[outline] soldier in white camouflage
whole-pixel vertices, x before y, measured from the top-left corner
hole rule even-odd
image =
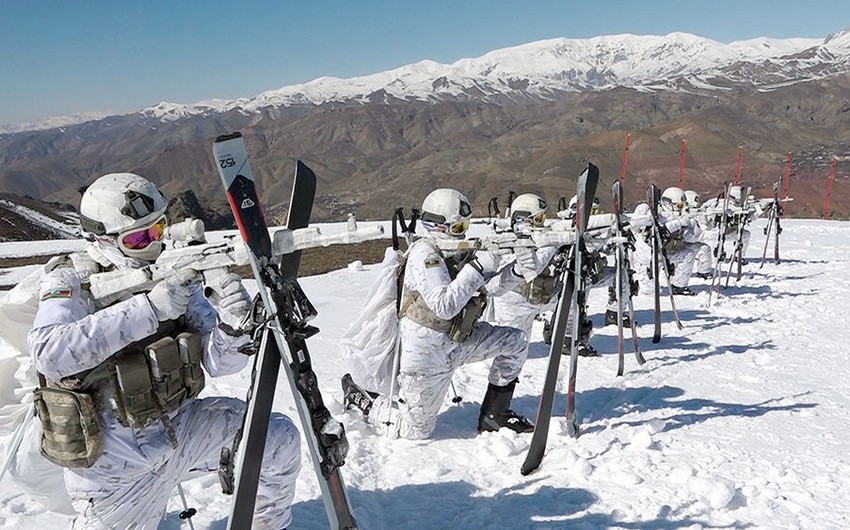
[[[455,189],[441,188],[430,193],[422,203],[420,224],[426,231],[425,236],[413,243],[407,254],[404,272],[400,317],[400,367],[398,375],[399,400],[393,403],[388,396],[367,391],[356,384],[348,373],[342,380],[346,406],[360,409],[374,427],[393,436],[411,439],[429,438],[436,427],[437,417],[456,369],[467,363],[492,359],[488,387],[481,406],[478,424],[478,431],[496,431],[503,427],[519,432],[531,432],[534,423],[510,410],[510,402],[524,362],[527,339],[524,332],[514,328],[495,326],[479,320],[486,296],[511,289],[522,279],[522,273],[536,269],[537,265],[533,251],[518,252],[515,263],[502,263],[492,252],[480,251],[472,255],[466,251],[457,253],[440,250],[440,241],[463,240],[469,225],[472,210],[468,199]]]
[[[100,529],[155,529],[164,515],[169,496],[180,482],[218,469],[221,448],[231,448],[240,427],[246,404],[238,399],[226,397],[196,397],[204,387],[204,372],[213,377],[232,374],[245,367],[249,358],[240,351],[251,339],[239,330],[252,303],[237,274],[225,274],[213,285],[203,286],[193,271],[183,271],[157,284],[148,293],[139,293],[105,307],[97,307],[86,287],[89,274],[107,270],[137,268],[155,261],[164,245],[166,199],[153,184],[136,174],[118,173],[101,176],[84,193],[80,206],[82,233],[89,242],[86,252],[53,269],[42,278],[39,307],[27,342],[41,381],[34,400],[42,428],[41,449],[48,459],[64,468],[65,482],[77,515],[73,528]],[[280,529],[290,525],[296,478],[300,468],[300,439],[298,430],[286,415],[272,414],[254,516],[255,528]]]

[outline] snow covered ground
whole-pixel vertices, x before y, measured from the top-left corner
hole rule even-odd
[[[661,344],[652,344],[652,299],[644,295],[635,299],[641,346],[648,362],[639,368],[628,353],[625,376],[616,378],[616,328],[601,328],[606,291],[591,291],[590,306],[596,329],[592,343],[604,354],[600,358],[580,359],[577,387],[577,409],[583,435],[573,440],[562,431],[565,385],[557,395],[546,455],[539,470],[525,478],[519,472],[531,436],[506,432],[476,434],[477,413],[487,384],[487,363],[463,367],[453,380],[463,400],[458,406],[447,399],[431,441],[389,440],[375,434],[357,413],[342,411],[339,381],[346,368],[339,362],[338,340],[360,308],[377,266],[351,267],[301,281],[318,310],[321,333],[309,341],[320,384],[331,411],[346,424],[351,447],[344,473],[361,529],[606,528],[711,528],[818,529],[850,527],[850,379],[843,374],[850,340],[846,317],[850,288],[850,223],[794,219],[783,221],[782,263],[760,265],[764,220],[755,223],[744,278],[708,302],[707,282],[694,278],[695,297],[676,297],[684,327],[680,332],[671,321],[669,300],[662,299],[664,334]],[[0,485],[0,527],[26,529],[65,528],[70,517],[49,512],[6,478]],[[193,520],[196,529],[224,529],[230,499],[221,494],[215,475],[183,484],[190,505],[199,509]],[[513,403],[516,411],[534,418],[549,351],[542,341],[542,325],[536,322],[528,360]],[[294,511],[293,530],[327,527],[317,483],[305,451]],[[250,373],[210,381],[205,393],[244,397]],[[163,529],[181,529],[179,496],[173,492]],[[282,384],[277,393],[276,409],[297,417],[287,385]],[[4,454],[11,433],[0,432]],[[569,364],[564,361],[561,374],[564,381]]]

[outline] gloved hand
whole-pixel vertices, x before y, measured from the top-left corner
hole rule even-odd
[[[222,323],[229,327],[231,331],[236,331],[251,308],[251,299],[242,283],[240,276],[233,272],[219,276],[208,283],[205,293],[215,308]]]
[[[189,270],[183,270],[157,284],[147,295],[150,304],[158,321],[162,322],[178,318],[185,313],[191,293],[190,281],[196,277],[196,272]]]
[[[501,259],[497,254],[487,251],[477,251],[474,258],[467,264],[476,270],[486,281],[495,276],[499,269],[501,264]]]
[[[524,247],[519,247],[514,249],[514,254],[516,258],[516,261],[514,265],[514,273],[522,277],[527,281],[531,281],[538,276],[538,271],[537,273],[538,263],[536,254],[532,249]]]

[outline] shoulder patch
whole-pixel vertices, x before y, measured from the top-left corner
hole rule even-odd
[[[424,264],[426,268],[431,268],[438,267],[440,264],[440,260],[439,258],[434,256],[430,256],[424,260]]]
[[[41,294],[40,300],[43,301],[53,299],[70,298],[72,294],[72,289],[68,288],[64,288],[62,289],[53,289],[45,292]]]

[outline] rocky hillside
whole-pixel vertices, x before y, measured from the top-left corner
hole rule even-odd
[[[31,241],[79,238],[79,216],[74,206],[56,202],[46,202],[31,198],[8,194],[0,194],[0,241]],[[235,224],[225,201],[199,200],[190,190],[177,195],[170,200],[167,212],[168,218],[173,221],[179,221],[189,218],[202,219],[207,230],[218,230],[235,228]]]
[[[223,104],[162,105],[136,113],[55,128],[0,135],[0,190],[73,204],[78,202],[77,188],[110,171],[133,171],[152,179],[172,198],[189,190],[210,210],[226,216],[222,187],[212,162],[211,143],[217,135],[239,129],[245,134],[253,169],[268,212],[282,220],[288,200],[296,159],[303,159],[320,177],[315,220],[342,220],[349,211],[363,219],[388,217],[395,207],[416,205],[433,187],[450,186],[466,191],[482,215],[491,196],[506,197],[508,190],[540,192],[552,202],[573,193],[575,178],[588,160],[601,167],[604,186],[619,177],[626,133],[632,137],[626,180],[627,199],[634,204],[650,181],[663,187],[678,183],[680,145],[686,139],[685,186],[710,196],[719,192],[724,181],[734,177],[738,146],[743,147],[742,173],[758,194],[767,194],[771,183],[784,175],[787,152],[793,153],[789,192],[795,199],[788,216],[819,216],[822,212],[830,160],[837,156],[837,176],[831,203],[837,216],[850,216],[849,144],[843,133],[850,124],[850,35],[845,31],[820,41],[763,39],[726,45],[682,34],[648,38],[627,35],[580,40],[558,39],[499,51],[451,65],[424,63],[352,80],[324,79]]]

